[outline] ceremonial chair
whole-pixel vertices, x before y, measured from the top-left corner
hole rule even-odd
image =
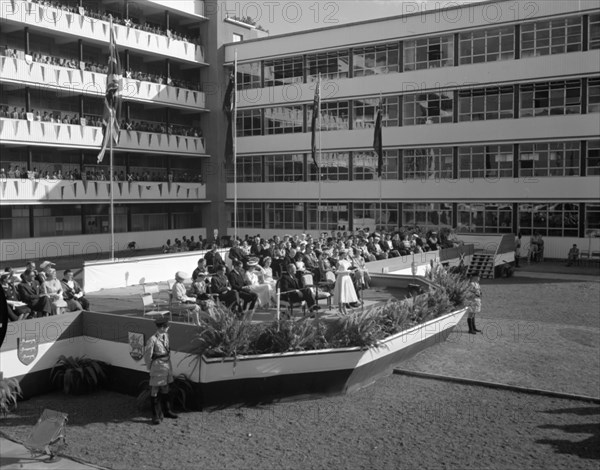
[[[47,454],[50,458],[46,461],[51,461],[55,456],[57,451],[66,446],[65,428],[68,418],[67,414],[55,411],[45,408],[33,429],[31,433],[23,445],[31,452],[32,456]]]
[[[323,289],[319,290],[319,286],[314,284],[313,276],[312,273],[306,273],[301,276],[301,282],[304,287],[310,288],[313,292],[318,306],[318,300],[326,300],[328,309],[329,311],[331,308],[331,302],[332,294],[324,290]]]
[[[158,310],[158,307],[153,298],[151,293],[145,293],[141,295],[143,306],[143,316],[147,316],[152,317],[162,316],[168,314],[172,321],[172,316],[170,311],[166,310]]]
[[[168,305],[168,301],[159,298],[155,298],[153,294],[157,294],[160,295],[160,289],[158,284],[144,284],[143,286],[144,294],[151,294],[154,302],[157,308],[159,307]]]
[[[290,291],[280,292],[280,287],[279,280],[276,285],[277,307],[277,313],[279,317],[280,307],[282,306],[286,309],[286,313],[291,320],[294,308],[301,308],[304,316],[306,312],[307,303],[303,300],[298,302],[288,301],[281,296],[289,293],[294,291]]]

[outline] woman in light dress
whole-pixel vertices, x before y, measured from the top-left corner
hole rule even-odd
[[[259,277],[259,273],[263,268],[259,266],[257,260],[252,260],[247,263],[244,276],[250,290],[258,295],[259,306],[266,308],[270,306],[274,291],[270,285],[266,283],[261,283]],[[257,268],[261,268],[258,271]]]
[[[346,307],[347,304],[357,304],[359,300],[352,281],[350,268],[352,264],[347,258],[347,253],[345,249],[338,252],[339,258],[338,263],[337,276],[334,293],[334,304],[338,305],[341,312],[347,314]]]
[[[47,279],[42,284],[42,291],[50,298],[52,305],[52,315],[62,314],[67,310],[68,306],[63,297],[63,290],[61,282],[57,278],[55,269],[51,269],[47,271]]]

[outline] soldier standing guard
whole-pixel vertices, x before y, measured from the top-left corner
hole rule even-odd
[[[168,330],[169,326],[167,317],[158,317],[155,321],[157,331],[147,342],[144,357],[147,368],[150,374],[149,383],[151,390],[152,424],[159,424],[163,417],[177,419],[179,417],[171,411],[168,393],[169,391],[169,384],[173,382],[173,377],[172,366],[170,358],[170,352]]]

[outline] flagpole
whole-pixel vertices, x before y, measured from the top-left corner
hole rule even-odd
[[[109,126],[110,138],[110,160],[109,164],[110,192],[110,219],[111,241],[111,258],[114,262],[115,256],[115,241],[114,218],[114,194],[113,161],[113,137],[114,127],[113,122],[115,118],[114,114],[114,110],[111,110],[111,121]]]
[[[381,230],[382,222],[382,186],[383,172],[383,168],[381,168],[381,171],[379,175],[379,212],[380,228]],[[381,120],[383,121],[383,109],[382,94],[380,91],[380,95],[379,106],[382,118]],[[383,145],[381,148],[381,152],[383,153]],[[381,122],[381,126],[383,126],[383,122]],[[383,160],[383,155],[381,157]]]
[[[232,141],[233,155],[234,177],[234,238],[237,239],[238,233],[237,224],[238,226],[238,219],[237,208],[238,204],[237,197],[237,48],[234,54],[234,85],[233,92],[234,96],[232,124]]]
[[[318,195],[317,218],[317,225],[319,237],[321,233],[320,224],[320,217],[321,195],[321,170],[322,166],[321,161],[321,100],[320,91],[321,83],[320,72],[318,75],[317,87],[319,88],[318,93],[319,97],[318,110],[317,108],[318,116],[319,144],[318,153],[318,166],[317,170],[318,186]]]

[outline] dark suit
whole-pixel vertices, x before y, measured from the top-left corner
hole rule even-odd
[[[82,290],[79,284],[75,281],[73,281],[73,289],[67,284],[68,280],[64,279],[60,282],[63,289],[63,296],[64,300],[69,301],[76,301],[81,305],[84,310],[89,310],[90,303],[85,297],[75,298],[75,294],[79,294]]]
[[[240,273],[234,269],[229,274],[229,281],[233,290],[238,292],[240,299],[244,302],[243,309],[246,310],[247,308],[254,309],[259,296],[254,292],[248,290],[244,288],[246,284],[245,280],[241,273]]]
[[[225,263],[221,255],[217,251],[213,252],[214,251],[209,251],[205,254],[204,258],[208,267],[210,272],[215,272],[218,266],[225,265]]]
[[[219,299],[228,307],[239,302],[239,297],[237,292],[233,290],[229,290],[230,284],[228,278],[224,275],[217,274],[212,277],[211,282],[211,293],[219,295]]]
[[[25,303],[33,310],[40,313],[45,316],[52,314],[52,304],[50,298],[47,296],[42,296],[41,286],[35,281],[30,284],[27,282],[22,282],[18,285],[17,290],[21,301]]]
[[[316,303],[313,293],[310,288],[302,288],[299,282],[296,278],[285,272],[282,276],[279,282],[279,286],[282,298],[287,301],[297,303],[297,302],[306,301],[309,308],[313,307]]]
[[[229,259],[233,261],[235,260],[239,260],[243,263],[247,261],[248,257],[242,249],[238,246],[235,246],[230,248],[228,255]]]
[[[18,320],[19,316],[24,315],[24,318],[26,318],[30,315],[31,311],[30,307],[25,306],[17,307],[13,307],[7,304],[9,319],[13,321]],[[7,284],[6,286],[2,286],[5,296],[6,300],[19,301],[15,287],[11,284]]]

